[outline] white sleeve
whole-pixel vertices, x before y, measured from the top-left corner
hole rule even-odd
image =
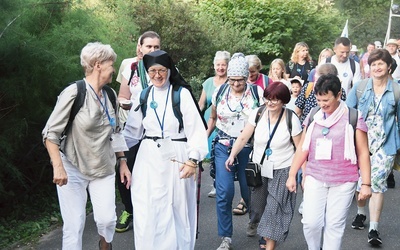
[[[208,139],[205,127],[202,120],[201,116],[197,110],[196,106],[193,99],[191,95],[187,89],[183,88],[181,92],[180,108],[182,113],[183,119],[184,134],[186,135],[188,148],[187,147],[188,157],[196,159],[200,161],[204,159],[208,152]]]
[[[141,139],[144,131],[142,123],[143,119],[143,115],[140,107],[136,112],[135,109],[137,108],[140,102],[140,97],[136,98],[129,113],[123,132],[122,132],[125,138],[128,147],[130,148],[137,144]]]

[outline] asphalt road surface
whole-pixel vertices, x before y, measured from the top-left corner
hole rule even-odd
[[[201,197],[199,223],[199,235],[195,249],[198,250],[216,250],[221,242],[221,240],[217,233],[217,219],[216,214],[215,199],[207,197],[208,192],[211,190],[212,180],[209,174],[208,166],[205,171],[202,175]],[[380,224],[379,229],[383,243],[378,249],[400,250],[400,173],[395,171],[396,188],[388,190],[385,194],[385,202]],[[367,214],[366,228],[363,230],[355,230],[351,228],[351,222],[357,211],[355,199],[349,213],[344,237],[342,245],[342,250],[362,249],[375,249],[367,243],[369,217]],[[248,221],[248,214],[240,216],[233,216],[234,229],[233,240],[233,248],[236,250],[258,249],[258,237],[246,237],[246,229]],[[298,192],[296,212],[293,219],[288,237],[285,242],[278,245],[277,249],[291,250],[308,249],[302,231],[301,216],[297,211],[302,195]],[[36,246],[22,247],[18,249],[29,249],[52,250],[61,249],[62,232],[60,227],[47,234],[43,236]],[[83,250],[98,250],[98,236],[93,219],[93,214],[88,214],[86,221],[86,226],[83,237]],[[133,232],[132,228],[124,233],[116,233],[113,242],[113,250],[123,249],[125,250],[134,249]],[[240,198],[238,186],[236,182],[236,191],[233,206],[236,206]],[[120,214],[121,204],[117,204],[118,215]]]

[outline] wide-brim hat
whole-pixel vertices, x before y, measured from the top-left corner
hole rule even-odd
[[[389,39],[386,44],[387,45],[391,44],[394,45],[398,46],[397,40],[395,39]]]
[[[358,52],[357,46],[356,45],[352,45],[351,50],[349,51],[354,52]]]

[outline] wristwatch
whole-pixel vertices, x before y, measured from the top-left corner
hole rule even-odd
[[[191,161],[195,163],[195,166],[196,164],[197,166],[199,161],[193,158],[189,158],[189,161]]]

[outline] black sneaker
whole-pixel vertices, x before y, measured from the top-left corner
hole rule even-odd
[[[379,236],[379,232],[376,230],[371,230],[368,234],[368,243],[370,243],[372,245],[377,246],[383,243],[382,242],[382,241],[380,237]]]
[[[123,212],[119,218],[116,226],[115,231],[120,233],[125,232],[128,230],[129,230],[130,223],[131,223],[133,219],[133,215],[127,212],[128,211],[123,211]]]
[[[354,229],[358,229],[360,230],[364,229],[364,223],[366,219],[366,216],[362,214],[357,214],[355,218],[352,223],[352,228]]]
[[[387,179],[387,184],[388,188],[395,188],[395,181],[393,173],[390,173]]]

